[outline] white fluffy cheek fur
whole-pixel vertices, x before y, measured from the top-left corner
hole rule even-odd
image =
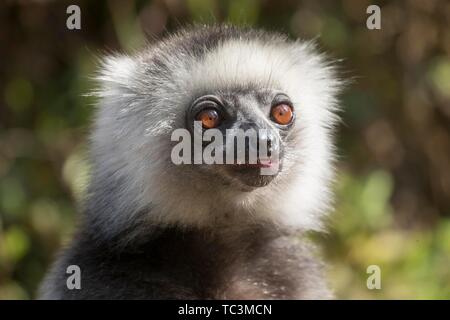
[[[294,103],[296,114],[295,149],[289,151],[286,155],[286,182],[281,184],[280,191],[281,201],[265,212],[274,220],[285,225],[310,229],[321,229],[321,218],[329,209],[332,199],[329,188],[333,173],[332,160],[333,160],[331,135],[330,130],[333,120],[328,116],[331,103],[326,81],[317,77],[313,72],[305,67],[301,67],[290,71],[281,83]]]
[[[247,200],[256,216],[283,226],[289,226],[297,228],[318,230],[322,229],[321,218],[330,208],[332,198],[329,189],[329,185],[333,175],[331,145],[331,140],[327,130],[308,113],[307,104],[298,111],[295,147],[286,150],[282,172],[273,182],[266,187],[254,191]]]

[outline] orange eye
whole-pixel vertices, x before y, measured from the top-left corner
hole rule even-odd
[[[273,120],[277,123],[281,125],[286,125],[290,124],[293,118],[293,109],[287,104],[282,103],[272,107],[271,112],[271,116]]]
[[[220,122],[220,118],[218,113],[216,110],[212,109],[205,109],[197,114],[196,119],[197,121],[201,121],[202,123],[203,128],[208,129],[214,128],[218,126]]]

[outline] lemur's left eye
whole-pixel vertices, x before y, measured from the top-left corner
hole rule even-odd
[[[294,115],[292,107],[289,105],[284,103],[280,103],[280,104],[273,106],[271,110],[271,118],[277,123],[281,125],[287,125],[291,123]]]
[[[214,128],[218,126],[220,123],[220,117],[218,113],[215,109],[205,109],[201,111],[196,115],[196,120],[202,122],[202,124],[203,128],[208,129]]]

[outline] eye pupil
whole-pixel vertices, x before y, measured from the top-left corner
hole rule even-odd
[[[196,118],[197,121],[201,121],[204,128],[209,129],[214,128],[218,126],[220,122],[220,118],[218,113],[216,110],[212,109],[205,109],[198,114]]]
[[[282,103],[277,105],[272,108],[271,115],[273,120],[277,123],[282,125],[286,125],[290,123],[292,121],[293,117],[293,111],[291,106]]]

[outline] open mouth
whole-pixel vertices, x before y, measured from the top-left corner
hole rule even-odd
[[[280,170],[281,165],[281,161],[277,159],[260,159],[255,163],[237,163],[229,165],[225,165],[227,171],[230,176],[238,180],[245,185],[253,188],[256,187],[262,187],[268,185],[278,174]]]
[[[235,166],[239,168],[270,168],[276,165],[278,163],[277,162],[271,159],[259,159],[258,158],[257,163],[241,163],[233,164],[233,166]]]

